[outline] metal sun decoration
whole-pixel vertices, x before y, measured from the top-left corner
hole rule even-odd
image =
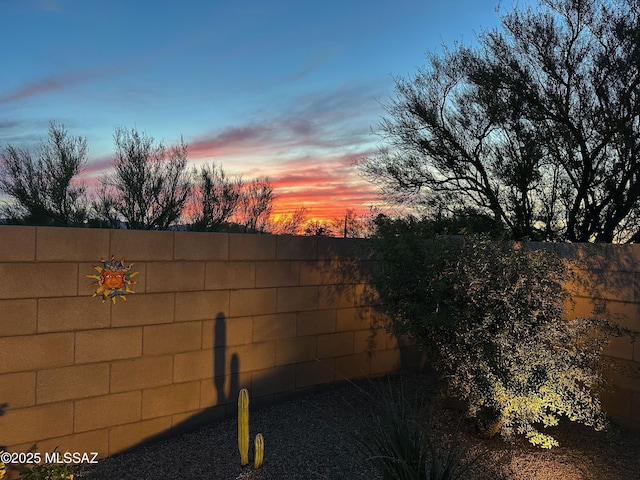
[[[120,261],[115,260],[115,256],[111,256],[110,262],[101,258],[102,266],[92,266],[99,273],[96,275],[87,275],[87,277],[96,280],[87,286],[90,287],[97,287],[92,297],[101,295],[103,304],[109,297],[115,305],[117,297],[121,297],[126,301],[126,294],[136,293],[129,287],[139,282],[130,280],[140,272],[130,272],[133,264],[127,265],[124,264],[124,258]]]

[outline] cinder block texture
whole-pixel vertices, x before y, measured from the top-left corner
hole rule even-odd
[[[77,265],[70,263],[0,263],[0,299],[38,298],[57,297],[70,297],[77,295]]]
[[[220,233],[180,232],[176,232],[174,239],[174,260],[181,260],[195,261],[226,260],[228,257],[228,251],[229,235],[225,233]]]
[[[35,443],[42,447],[113,454],[146,441],[175,434],[235,412],[239,388],[249,388],[257,406],[315,390],[315,386],[348,379],[396,372],[402,367],[424,366],[425,356],[417,348],[386,333],[387,316],[374,306],[381,301],[363,280],[363,268],[374,269],[376,259],[367,257],[366,240],[211,233],[72,229],[0,226],[0,403],[8,404],[0,418],[0,445],[28,450]],[[555,248],[582,269],[572,287],[575,303],[566,305],[567,318],[601,313],[627,327],[640,329],[640,247],[607,245],[594,255],[592,245],[543,245],[539,248]],[[93,265],[112,255],[134,265],[139,283],[125,301],[101,303],[87,286]],[[609,377],[618,390],[604,400],[615,417],[640,420],[640,384],[610,371]],[[640,343],[623,338],[614,341],[606,353],[625,365],[635,367],[640,361]]]
[[[283,392],[290,391],[295,389],[295,365],[286,365],[252,372],[251,389],[250,393],[252,397],[257,398]]]
[[[27,299],[25,300],[0,300],[0,337],[32,334],[36,332],[37,326],[37,299]]]
[[[36,261],[49,262],[83,262],[98,261],[102,258],[106,258],[109,247],[109,238],[110,230],[104,229],[41,227],[36,230]]]
[[[0,444],[7,446],[14,445],[67,435],[73,433],[73,401],[18,409],[8,409],[0,418]]]
[[[354,353],[354,332],[341,332],[331,334],[319,335],[317,339],[317,352],[318,358],[325,358],[349,355]]]
[[[121,452],[132,447],[152,437],[156,437],[156,439],[166,438],[169,436],[171,425],[171,417],[162,417],[133,423],[131,424],[117,426],[110,429],[109,434],[109,456]]]
[[[277,297],[277,312],[288,312],[312,310],[316,310],[318,303],[318,287],[312,286],[307,286],[303,287],[286,287],[278,288]]]
[[[75,353],[75,363],[89,363],[123,359],[126,358],[139,357],[142,353],[142,327],[129,327],[127,328],[118,328],[76,332]]]
[[[276,343],[276,365],[282,365],[291,364],[313,360],[317,358],[317,340],[316,336],[311,335],[304,337],[297,337],[288,339],[278,340]]]
[[[398,371],[402,365],[402,359],[400,349],[395,349],[393,350],[384,350],[375,352],[371,357],[371,374],[375,375]]]
[[[299,277],[299,262],[289,261],[277,261],[275,262],[257,262],[255,267],[256,269],[256,287],[260,288],[267,287],[273,287],[294,286],[298,285]]]
[[[113,255],[118,259],[125,258],[127,262],[158,261],[164,261],[173,260],[174,246],[174,232],[162,231],[120,230],[110,230],[111,236],[111,245],[109,255]]]
[[[199,408],[200,400],[200,382],[189,382],[154,388],[144,390],[142,401],[142,415],[143,419],[165,416],[177,413],[192,411]]]
[[[287,236],[279,236],[276,241],[277,253],[277,260],[315,260],[317,257],[317,239],[313,237]]]
[[[0,375],[0,404],[4,404],[13,409],[35,405],[35,397],[36,372],[23,372],[21,373],[13,373]]]
[[[110,391],[114,393],[148,388],[165,385],[172,383],[173,369],[173,363],[174,359],[173,355],[162,355],[160,356],[148,356],[130,359],[115,361],[111,363],[110,378]]]
[[[98,452],[98,458],[103,458],[109,455],[109,434],[108,429],[101,429],[88,432],[74,434],[50,439],[38,442],[38,452],[51,452],[56,449],[61,452]],[[33,444],[26,444],[23,448],[13,451],[29,451]]]
[[[229,234],[229,260],[276,260],[276,236],[264,235]]]
[[[173,377],[173,383],[180,383],[211,378],[215,377],[215,369],[213,349],[208,349],[190,352],[180,353],[175,355]]]
[[[253,342],[259,342],[278,339],[296,337],[296,329],[297,317],[295,313],[286,313],[282,314],[255,316],[253,319],[253,331],[252,338]]]
[[[201,262],[170,261],[172,262],[147,262],[146,267],[146,292],[159,292],[192,291],[203,290],[205,283],[205,265]]]
[[[27,371],[32,371],[40,369],[69,365],[73,364],[74,346],[74,333],[53,333],[40,335],[8,337],[0,338],[0,373]]]
[[[171,293],[157,293],[155,294],[140,294],[128,295],[126,303],[119,302],[111,307],[112,311],[112,318],[111,323],[112,327],[118,327],[143,325],[169,323],[173,321],[174,317],[175,294]]]
[[[76,401],[74,411],[74,431],[79,432],[88,431],[111,426],[135,422],[141,420],[141,391],[135,391],[108,395],[86,399]]]
[[[111,316],[110,306],[101,304],[97,299],[89,297],[71,297],[67,298],[45,298],[38,300],[38,332],[75,331],[102,328],[106,328],[110,326]]]
[[[36,242],[36,228],[23,226],[0,225],[0,262],[26,262],[35,260]]]
[[[327,359],[323,360],[317,360],[309,362],[300,363],[296,365],[296,388],[300,388],[333,382],[335,379],[335,359]]]
[[[215,320],[202,322],[202,348],[222,347],[247,344],[252,342],[253,328],[253,316],[228,318],[222,315],[218,315]]]
[[[216,318],[217,315],[228,315],[229,307],[229,293],[226,289],[219,291],[181,292],[175,294],[175,321],[204,320]]]
[[[353,308],[339,309],[337,311],[336,331],[351,331],[362,330],[370,328],[370,311],[368,307],[351,307]]]
[[[206,267],[205,288],[208,290],[251,288],[255,287],[255,262],[237,261],[239,262],[207,262]]]
[[[200,349],[202,328],[201,322],[196,321],[194,322],[184,322],[162,325],[154,325],[144,327],[144,355],[159,355],[189,351]]]
[[[236,290],[230,292],[230,316],[234,317],[238,316],[242,316],[266,314],[276,313],[276,288],[264,288],[266,289]]]
[[[225,350],[226,365],[231,365],[237,361],[237,372],[248,372],[273,367],[275,364],[275,342],[262,342],[260,343],[253,343],[249,345],[242,345],[230,347]]]
[[[42,370],[37,372],[36,399],[38,404],[49,403],[80,398],[103,395],[109,393],[109,366],[106,362],[97,364],[81,365]]]
[[[297,335],[300,336],[315,335],[325,333],[336,332],[336,310],[318,310],[316,311],[301,312],[298,314],[297,331]]]

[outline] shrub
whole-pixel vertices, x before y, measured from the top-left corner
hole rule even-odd
[[[524,435],[533,444],[545,448],[558,445],[554,438],[540,431],[539,427],[554,426],[562,416],[601,430],[606,424],[598,394],[604,383],[599,352],[612,336],[624,333],[603,318],[564,319],[564,307],[568,294],[564,288],[571,278],[571,272],[566,263],[550,250],[529,251],[524,244],[494,242],[483,236],[470,236],[457,239],[430,236],[420,222],[411,219],[405,222],[380,219],[378,233],[374,243],[380,262],[370,281],[379,294],[381,303],[392,319],[389,328],[396,336],[413,338],[429,356],[434,367],[446,378],[450,394],[464,401],[469,415],[476,418],[480,427],[490,435],[498,432],[509,441],[517,434]]]
[[[61,463],[44,463],[35,465],[21,474],[20,480],[73,480],[74,475],[68,465]]]

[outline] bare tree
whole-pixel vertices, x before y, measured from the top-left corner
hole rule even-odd
[[[2,212],[13,221],[33,225],[75,226],[83,225],[87,217],[87,204],[84,198],[85,188],[84,184],[76,179],[87,162],[87,144],[84,138],[70,136],[64,126],[51,121],[49,125],[47,141],[40,144],[36,151],[36,158],[27,150],[7,145],[0,157],[0,191],[12,198],[15,203],[5,205]]]
[[[502,29],[485,32],[479,38],[479,49],[460,47],[430,57],[429,65],[410,80],[397,79],[397,98],[386,108],[390,116],[381,124],[387,143],[386,149],[361,163],[362,172],[381,187],[383,194],[392,201],[413,204],[433,212],[473,211],[489,216],[509,229],[513,238],[564,239],[572,241],[623,242],[640,240],[640,42],[640,10],[635,0],[540,0],[537,9],[515,10],[502,17]]]
[[[189,228],[196,231],[219,231],[236,211],[240,203],[243,183],[240,177],[233,179],[229,178],[221,166],[204,164],[199,171],[194,169],[195,184],[192,195],[193,218]]]
[[[270,224],[269,229],[271,233],[282,235],[300,235],[303,231],[304,225],[307,220],[308,212],[307,207],[299,207],[292,213],[283,215],[275,222]]]
[[[266,231],[273,206],[274,197],[273,188],[267,176],[256,179],[243,186],[237,218],[238,222],[243,225],[245,232],[261,233]]]
[[[100,216],[115,226],[122,220],[132,229],[167,229],[180,219],[191,191],[191,183],[186,169],[188,148],[182,137],[178,144],[167,148],[161,143],[156,143],[153,138],[134,129],[130,131],[122,128],[116,128],[114,137],[116,151],[112,166],[115,172],[102,180],[102,184],[95,207]]]
[[[335,227],[330,221],[324,220],[309,220],[306,224],[304,232],[306,236],[335,236]]]
[[[366,229],[365,219],[357,213],[355,209],[351,208],[345,211],[345,216],[342,218],[337,218],[332,221],[332,231],[344,238],[363,238],[365,234],[365,227]]]

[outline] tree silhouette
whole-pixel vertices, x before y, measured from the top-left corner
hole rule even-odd
[[[640,240],[640,8],[634,0],[540,0],[536,9],[514,10],[502,17],[502,28],[480,34],[478,49],[459,45],[429,57],[429,64],[409,80],[396,79],[397,97],[386,107],[390,116],[381,123],[386,147],[360,164],[363,174],[379,185],[386,198],[433,212],[474,210],[507,227],[514,238],[557,239],[574,241],[627,242]]]
[[[233,179],[229,178],[221,166],[204,164],[200,170],[194,170],[195,181],[191,201],[193,209],[193,217],[188,229],[196,231],[220,231],[226,223],[237,210],[241,200],[243,183],[240,177]]]
[[[81,172],[87,161],[87,144],[84,138],[70,136],[64,126],[51,121],[48,128],[48,138],[37,147],[35,154],[25,149],[21,149],[8,144],[0,156],[0,192],[7,194],[14,201],[3,206],[2,213],[13,223],[22,223],[30,225],[72,226],[83,225],[87,217],[87,205],[84,199],[85,185],[76,178]]]
[[[114,173],[102,179],[101,187],[94,205],[99,216],[117,229],[121,220],[131,229],[166,229],[180,219],[192,188],[188,173],[186,169],[188,148],[183,140],[167,149],[162,143],[156,143],[153,138],[134,129],[130,131],[118,127],[114,133],[115,155],[112,165]]]

